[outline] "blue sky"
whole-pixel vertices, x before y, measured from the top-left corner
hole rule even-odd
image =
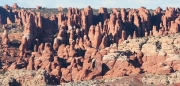
[[[156,6],[159,6],[164,9],[168,6],[169,7],[176,7],[180,6],[180,0],[5,0],[1,1],[0,5],[3,6],[6,4],[9,4],[7,5],[12,6],[13,3],[17,3],[20,7],[32,7],[34,8],[39,5],[40,6],[51,8],[64,7],[74,7],[83,8],[88,6],[89,5],[93,8],[105,7],[110,8],[114,7],[119,8],[119,7],[122,8],[139,8],[140,6],[144,6],[149,9],[154,9],[158,7]]]

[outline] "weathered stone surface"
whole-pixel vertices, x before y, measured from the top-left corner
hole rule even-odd
[[[2,75],[1,76],[0,81],[1,79],[1,85],[11,86],[14,85],[18,85],[16,86],[23,85],[29,85],[27,86],[32,85],[38,85],[42,86],[43,85],[47,85],[49,83],[48,80],[48,74],[43,70],[34,71],[20,70],[15,70],[13,71],[9,71]],[[1,78],[4,77],[3,79]]]

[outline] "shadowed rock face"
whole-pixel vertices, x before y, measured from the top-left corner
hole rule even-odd
[[[18,5],[15,3],[11,8],[6,4],[0,13],[0,22],[3,26],[4,33],[2,34],[1,45],[1,49],[2,53],[1,58],[1,62],[2,66],[0,66],[1,70],[8,71],[17,69],[36,70],[45,70],[49,75],[49,84],[56,84],[65,83],[73,81],[77,81],[97,79],[105,79],[144,73],[163,74],[169,74],[180,70],[180,66],[179,45],[180,41],[179,26],[179,10],[170,7],[165,10],[165,12],[159,7],[155,10],[151,12],[143,6],[138,9],[120,9],[113,8],[112,13],[108,13],[107,8],[101,7],[98,11],[98,15],[95,15],[93,9],[89,6],[81,10],[77,8],[69,8],[67,13],[60,12],[56,14],[47,15],[37,11],[45,8],[37,6],[35,11],[22,9],[18,9]],[[17,28],[23,27],[20,38],[19,46],[14,47],[10,47],[13,42],[9,39],[15,39],[17,35],[11,36],[11,31],[13,27],[13,24],[17,24]],[[140,80],[133,78],[132,79],[136,85],[142,84]],[[22,81],[17,83],[21,84],[27,83]],[[11,16],[7,16],[8,13]],[[12,28],[9,28],[10,24]],[[123,84],[126,82],[118,84]]]

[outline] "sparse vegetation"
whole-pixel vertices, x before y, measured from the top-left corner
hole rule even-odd
[[[5,71],[0,71],[0,74],[5,74]]]

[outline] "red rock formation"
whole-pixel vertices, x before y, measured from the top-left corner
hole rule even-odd
[[[134,15],[134,20],[135,30],[137,34],[138,37],[142,36],[141,35],[141,30],[139,17],[138,13],[135,12],[133,15]]]
[[[141,26],[142,32],[142,34],[141,32],[142,36],[144,36],[145,31],[147,31],[151,30],[150,26],[151,26],[150,16],[151,18],[150,12],[144,7],[142,7],[137,10],[139,10],[139,14],[141,19],[142,28]]]
[[[122,8],[124,9],[121,9],[121,17],[123,22],[126,22],[126,17],[127,13],[126,15],[126,9]]]
[[[108,25],[108,31],[109,33],[107,34],[113,33],[113,32],[115,29],[116,17],[117,16],[113,13],[111,14],[110,15],[110,19]]]
[[[11,57],[13,61],[11,62],[7,62],[2,68],[5,70],[24,69],[31,70],[35,70],[44,69],[50,74],[51,82],[55,84],[65,82],[87,80],[103,78],[111,78],[118,77],[126,75],[139,74],[142,72],[148,73],[165,74],[169,74],[175,71],[180,70],[178,51],[179,45],[179,41],[178,37],[174,37],[170,35],[166,38],[166,34],[173,34],[179,32],[179,26],[180,22],[179,11],[178,9],[170,8],[166,9],[165,13],[163,13],[162,9],[159,7],[152,13],[144,7],[140,7],[139,9],[121,9],[113,8],[111,13],[108,14],[107,8],[101,7],[98,11],[98,15],[93,14],[93,9],[89,6],[85,8],[79,12],[79,9],[70,7],[67,14],[61,12],[57,14],[52,13],[50,14],[45,14],[42,12],[35,12],[28,10],[19,10],[15,8],[19,7],[15,4],[11,7],[14,9],[11,13],[11,9],[7,6],[4,7],[11,16],[5,16],[2,12],[1,17],[2,23],[6,23],[15,26],[17,26],[13,24],[17,24],[20,27],[24,26],[23,30],[23,34],[19,48],[19,50],[8,44],[14,44],[9,40],[10,38],[14,40],[16,36],[11,36],[12,34],[7,35],[7,28],[2,35],[2,41],[1,45],[4,56],[1,60],[6,61],[3,59],[10,59],[5,57]],[[41,9],[41,7],[37,7],[36,9]],[[144,36],[146,38],[138,38]],[[60,12],[63,10],[59,8]],[[19,51],[18,55],[15,54]],[[159,37],[153,37],[155,36],[161,36]],[[15,49],[11,50],[12,47]],[[8,63],[13,63],[9,65]],[[54,34],[57,33],[57,36]],[[31,48],[34,47],[34,50]],[[6,28],[5,26],[2,28]],[[160,40],[158,39],[163,38]]]
[[[17,3],[15,3],[12,5],[12,9],[17,9],[18,7]]]
[[[7,10],[11,7],[7,4],[2,7]]]
[[[59,28],[63,20],[63,15],[64,14],[60,13],[58,15],[58,26]]]
[[[171,22],[170,32],[172,33],[176,33],[179,32],[179,26],[176,22],[172,21]]]
[[[4,30],[4,33],[2,35],[2,44],[4,45],[8,45],[8,41],[9,41],[8,37],[8,33],[6,29],[5,30],[5,26],[3,26]]]
[[[39,11],[37,14],[37,19],[36,24],[37,22],[36,26],[37,24],[37,28],[39,28],[42,32],[41,28],[42,30],[42,20],[41,13]]]
[[[28,70],[34,70],[34,58],[32,57],[30,57],[28,62],[27,69]]]
[[[22,38],[21,45],[19,47],[20,52],[19,55],[20,57],[25,56],[25,51],[27,51],[27,46],[28,48],[27,43],[27,38]]]
[[[11,64],[11,65],[8,69],[8,71],[11,71],[17,69],[17,65],[18,64],[15,63]]]
[[[61,77],[61,68],[62,67],[58,66],[57,67],[53,69],[50,73],[50,75],[56,77],[54,78],[60,79]]]
[[[63,7],[58,7],[58,11],[63,11]]]
[[[32,43],[33,37],[33,28],[31,27],[31,23],[26,23],[26,25],[25,25],[23,34],[25,35],[22,37],[27,39],[27,50],[28,50]]]
[[[91,6],[87,6],[89,7],[84,8],[84,11],[88,19],[87,26],[88,29],[92,24],[93,26],[93,8],[92,10]]]
[[[136,35],[136,31],[134,31],[133,35],[133,39],[134,38],[138,37]]]
[[[56,37],[54,40],[53,47],[54,50],[57,50],[59,46],[59,41]]]
[[[36,6],[36,10],[42,9],[42,6]]]
[[[90,41],[92,42],[94,37],[95,29],[96,28],[92,25],[89,29],[89,31],[88,36]]]
[[[145,37],[148,37],[148,33],[146,31],[145,33]]]
[[[11,19],[10,21],[9,17],[7,17],[7,24],[12,24]]]
[[[92,47],[97,48],[98,48],[101,42],[101,38],[102,40],[101,36],[100,29],[99,25],[96,26],[94,31],[95,31],[93,39],[91,40],[92,44]]]
[[[62,44],[64,44],[65,39],[64,38],[64,29],[60,29],[56,38],[55,40],[54,38],[54,43],[57,44],[57,47]]]
[[[105,21],[107,19],[108,15],[107,8],[101,7],[100,7],[98,11],[98,14],[101,15],[102,15],[102,20],[100,21]]]
[[[102,39],[101,43],[99,47],[100,48],[102,49],[107,47],[108,45],[108,39],[105,35]]]

